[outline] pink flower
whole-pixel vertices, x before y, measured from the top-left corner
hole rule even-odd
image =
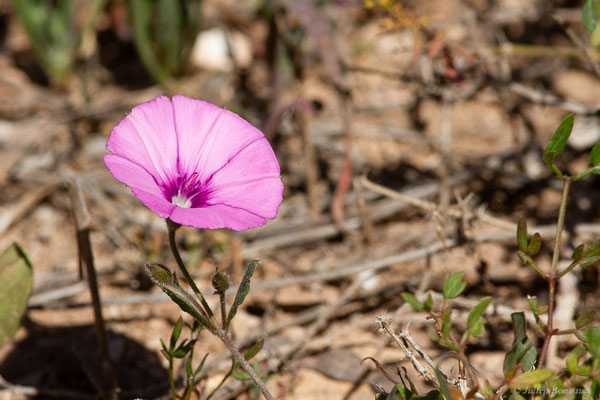
[[[201,228],[229,228],[235,230],[242,230],[264,225],[267,219],[275,218],[282,199],[283,185],[280,178],[280,168],[271,146],[262,133],[236,114],[200,100],[177,95],[171,99],[163,95],[133,108],[132,112],[113,128],[106,146],[111,154],[106,154],[103,159],[113,177],[131,187],[135,196],[162,218],[168,218],[179,224]]]

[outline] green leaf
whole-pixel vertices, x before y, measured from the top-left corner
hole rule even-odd
[[[600,259],[600,240],[597,240],[583,252],[583,256],[579,262],[580,266],[584,268],[594,263]]]
[[[593,326],[595,327],[590,327],[585,330],[585,336],[588,347],[589,352],[596,358],[600,358],[600,326]]]
[[[416,400],[419,398],[407,388],[400,384],[396,384],[391,391],[388,396],[386,400]]]
[[[583,364],[579,366],[577,370],[577,374],[581,376],[586,377],[591,375],[591,370],[590,366],[591,365]]]
[[[450,310],[445,310],[442,317],[442,328],[441,326],[442,337],[445,339],[449,337],[450,331],[452,327],[452,322],[451,317],[452,311]]]
[[[585,246],[583,243],[575,248],[572,254],[572,260],[578,261],[579,260],[583,257],[583,253],[585,248]]]
[[[596,25],[597,21],[596,8],[595,10],[594,0],[586,0],[582,9],[582,15],[583,23],[585,27],[589,32],[593,31]]]
[[[590,155],[590,161],[592,166],[596,166],[600,164],[600,142],[598,142],[592,149]]]
[[[250,289],[250,284],[251,278],[259,261],[257,260],[252,260],[248,265],[245,272],[241,283],[239,287],[234,300],[227,317],[227,321],[226,326],[228,327],[231,321],[236,314],[239,306],[243,303]]]
[[[505,375],[513,368],[519,364],[521,364],[523,370],[527,371],[534,368],[537,358],[538,353],[526,335],[526,322],[524,312],[516,312],[511,314],[511,317],[513,325],[514,339],[512,348],[505,356],[503,367],[503,371]]]
[[[522,252],[526,253],[528,242],[527,226],[526,222],[524,218],[520,218],[518,222],[517,229],[517,241],[518,247]]]
[[[574,115],[569,113],[562,121],[550,140],[543,156],[544,161],[551,170],[556,157],[561,153],[565,146],[572,131],[574,123]]]
[[[16,244],[12,244],[0,256],[0,346],[4,345],[11,339],[18,329],[20,325],[27,308],[27,304],[32,288],[32,266],[25,252]]]
[[[444,283],[443,292],[444,297],[448,299],[453,299],[460,295],[465,288],[466,284],[462,281],[464,274],[463,272],[457,272],[449,276]]]
[[[165,358],[169,363],[172,363],[173,361],[173,356],[171,354],[164,350],[161,350],[161,352]]]
[[[469,328],[473,329],[473,328],[478,322],[488,306],[491,301],[491,297],[485,297],[471,310],[468,316],[467,323]]]
[[[473,325],[470,329],[471,334],[474,336],[480,336],[484,331],[484,326],[486,321],[485,319],[480,317]]]
[[[188,357],[186,361],[185,370],[186,368],[186,373],[188,377],[188,379],[193,376],[192,359],[192,357]]]
[[[567,369],[571,375],[575,374],[578,368],[578,360],[587,352],[587,348],[581,343],[580,343],[567,355],[566,362]]]
[[[177,341],[178,341],[182,331],[183,325],[183,321],[181,317],[179,317],[179,318],[174,326],[170,339],[170,348],[171,350],[175,348]]]
[[[578,366],[578,358],[575,354],[571,353],[570,352],[566,359],[566,365],[567,369],[571,375],[575,374],[576,371]]]
[[[537,305],[538,307],[537,297],[535,296],[528,296],[528,301],[530,308],[533,311],[531,312],[537,313]]]
[[[419,301],[416,297],[411,294],[407,292],[403,292],[402,294],[401,292],[401,297],[408,303],[411,305],[414,310],[419,311],[425,310],[425,304]]]
[[[524,390],[535,386],[545,382],[550,379],[554,376],[554,372],[548,369],[537,369],[526,372],[519,376],[514,378],[509,384],[509,388]]]
[[[181,358],[185,357],[188,352],[186,347],[180,347],[171,353],[174,358]]]
[[[417,398],[420,400],[444,400],[444,398],[442,394],[437,390],[432,390],[423,396]]]
[[[428,293],[424,306],[426,311],[431,311],[433,307],[433,299],[431,293]]]
[[[204,366],[206,360],[208,356],[208,352],[203,358],[198,366],[194,372],[194,376],[198,375],[200,373]]]
[[[445,400],[453,400],[450,391],[444,378],[441,373],[441,371],[437,368],[435,368],[435,373],[438,386],[439,389]]]
[[[575,324],[578,330],[583,328],[589,324],[594,320],[596,313],[594,310],[588,310],[578,317]]]
[[[589,396],[593,399],[597,399],[600,398],[600,382],[596,379],[594,380],[593,380],[590,388],[591,396]]]
[[[250,360],[258,354],[263,347],[264,345],[264,339],[262,339],[254,345],[247,351],[244,354],[244,358],[248,361]]]
[[[160,340],[161,344],[164,354],[170,354],[170,351],[167,347],[162,338]]]
[[[237,380],[242,381],[246,381],[251,380],[251,378],[248,373],[247,373],[244,371],[233,371],[231,374],[232,377]]]
[[[540,250],[541,246],[541,236],[539,233],[535,233],[530,240],[525,252],[527,255],[532,256],[536,255]]]
[[[144,66],[156,82],[163,82],[178,71],[187,57],[196,37],[201,16],[200,1],[146,0],[128,0],[134,42],[139,56]]]

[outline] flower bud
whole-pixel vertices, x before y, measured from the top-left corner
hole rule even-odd
[[[231,285],[231,281],[227,273],[218,271],[213,274],[211,281],[212,285],[216,292],[220,293],[224,293]]]

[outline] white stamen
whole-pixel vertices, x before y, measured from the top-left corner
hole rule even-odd
[[[191,199],[183,195],[179,192],[178,193],[178,194],[172,197],[172,204],[173,204],[182,208],[190,208],[192,204],[192,203]]]

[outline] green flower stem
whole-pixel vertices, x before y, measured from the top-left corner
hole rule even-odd
[[[225,293],[223,292],[219,292],[218,295],[219,295],[220,303],[220,307],[222,322],[222,328],[226,330],[227,330],[227,321],[226,302]]]
[[[542,368],[545,364],[548,347],[551,339],[555,332],[553,325],[553,317],[555,298],[556,285],[559,278],[556,273],[557,266],[560,252],[560,244],[561,236],[564,225],[569,188],[572,181],[571,177],[565,176],[563,179],[563,187],[555,238],[552,261],[548,278],[549,291],[548,302],[548,322],[546,328],[546,335],[541,352],[538,368]]]
[[[172,399],[177,399],[176,390],[175,385],[173,360],[172,355],[170,355],[169,362],[169,369],[168,367],[169,375],[170,387]]]
[[[220,389],[225,382],[231,375],[233,371],[233,369],[230,369],[227,373],[221,380],[219,383],[206,398],[206,400],[210,400],[215,393]]]
[[[260,391],[267,400],[274,400],[274,398],[269,391],[264,383],[241,353],[239,351],[229,336],[224,330],[220,329],[216,329],[215,334],[218,336],[228,349],[232,355],[235,361],[240,364],[240,365],[251,378],[254,382]]]
[[[169,236],[169,243],[174,257],[183,275],[195,294],[202,304],[205,312],[210,318],[210,322],[215,328],[217,324],[214,314],[201,292],[195,283],[188,271],[181,257],[176,244],[175,236],[175,232],[179,226],[179,225],[167,219],[168,232]]]

